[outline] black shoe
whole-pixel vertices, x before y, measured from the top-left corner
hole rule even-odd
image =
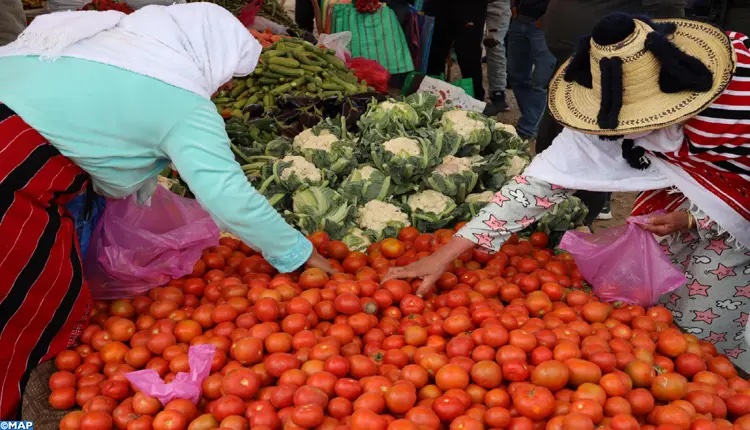
[[[499,112],[505,112],[510,111],[510,107],[507,103],[504,92],[499,92],[492,94],[491,99],[492,104],[495,109]]]
[[[499,112],[495,106],[491,103],[486,103],[485,107],[482,113],[484,116],[488,117],[492,117],[496,116]]]

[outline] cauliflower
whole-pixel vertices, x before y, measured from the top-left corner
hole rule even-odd
[[[387,112],[389,112],[394,109],[398,109],[403,112],[409,112],[412,108],[408,104],[401,102],[395,102],[388,100],[381,103],[380,106],[381,109]]]
[[[359,121],[360,130],[371,131],[377,131],[391,133],[401,130],[411,130],[419,126],[422,119],[428,119],[427,114],[431,113],[434,108],[430,110],[428,105],[431,100],[423,98],[408,98],[404,101],[397,101],[393,99],[388,100],[378,103],[370,103],[365,113],[361,117]],[[424,118],[420,116],[424,114]]]
[[[452,205],[455,205],[452,199],[439,192],[432,190],[426,190],[412,195],[408,197],[407,203],[413,211],[420,211],[430,213],[439,214],[443,212]]]
[[[453,174],[459,174],[468,170],[472,170],[474,166],[481,165],[482,160],[483,160],[481,156],[464,157],[445,156],[442,163],[435,168],[435,172],[439,173],[445,176]]]
[[[281,180],[288,180],[292,174],[296,175],[299,179],[308,181],[316,184],[322,180],[322,175],[320,170],[311,163],[300,156],[289,155],[281,159],[282,162],[291,162],[292,164],[287,168],[282,170],[280,176]]]
[[[295,137],[292,144],[292,148],[295,154],[299,154],[318,168],[328,170],[338,175],[347,173],[355,167],[357,162],[354,152],[353,147],[348,140],[339,138],[340,132],[327,128],[317,127],[304,130]]]
[[[494,198],[495,192],[491,191],[483,191],[485,192],[469,194],[465,199],[466,203],[477,204],[477,203],[481,204],[490,202]]]
[[[511,125],[498,122],[497,122],[495,126],[496,130],[499,130],[504,131],[511,134],[515,136],[518,136],[517,132],[515,127]]]
[[[336,136],[328,130],[325,129],[321,130],[319,135],[315,135],[312,128],[303,131],[296,136],[293,141],[293,148],[298,150],[305,149],[323,150],[327,152],[331,150],[334,143],[338,142],[339,140]]]
[[[485,123],[479,120],[470,117],[468,111],[462,110],[451,110],[443,114],[443,123],[449,122],[452,124],[453,128],[461,137],[466,138],[470,137],[471,133],[476,130],[482,129],[485,127]]]
[[[520,175],[525,169],[529,164],[529,159],[517,155],[513,155],[510,159],[505,171],[506,177],[511,178]]]
[[[363,165],[353,170],[351,174],[342,181],[339,188],[339,192],[347,198],[360,204],[364,204],[372,200],[386,200],[392,193],[391,178],[387,176],[382,172],[369,165]]]
[[[292,213],[288,215],[293,219],[302,232],[309,235],[317,231],[325,231],[332,237],[341,238],[345,232],[344,228],[355,206],[349,204],[346,199],[333,189],[317,186],[312,186],[298,190],[292,195]]]
[[[495,193],[494,191],[486,191],[479,193],[469,194],[466,198],[463,205],[460,207],[461,217],[462,220],[467,221],[473,218],[478,214],[480,210],[493,200]]]
[[[420,156],[422,153],[420,145],[417,140],[404,137],[399,137],[386,141],[383,145],[384,149],[389,152],[398,156],[404,157],[407,156]]]
[[[491,143],[493,135],[494,125],[494,121],[479,114],[463,110],[452,110],[444,113],[441,122],[442,128],[449,134],[457,135],[463,142],[460,152],[462,154],[474,154],[478,153],[484,148]]]
[[[359,227],[364,230],[370,239],[376,241],[380,240],[386,236],[393,236],[402,228],[410,225],[408,216],[400,209],[396,206],[392,204],[377,200],[373,200],[358,209],[357,214],[356,221]]]
[[[378,170],[373,167],[369,165],[366,165],[356,169],[359,173],[361,175],[361,179],[364,180],[369,180],[373,173],[378,172]]]
[[[358,228],[351,228],[342,240],[348,247],[351,251],[365,251],[370,245],[372,243],[369,237],[368,238],[364,231]]]
[[[446,156],[441,164],[436,167],[424,180],[426,187],[439,192],[446,196],[453,198],[456,202],[461,203],[466,197],[476,186],[479,179],[479,175],[475,170],[483,161],[482,156],[464,157]]]
[[[411,222],[419,231],[433,231],[444,227],[452,223],[457,213],[457,206],[454,200],[440,192],[433,190],[424,190],[408,197],[406,203],[411,211]]]

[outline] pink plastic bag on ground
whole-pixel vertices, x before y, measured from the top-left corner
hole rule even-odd
[[[106,208],[92,236],[91,243],[84,264],[84,273],[94,299],[106,300],[129,297],[142,293],[192,272],[192,268],[204,249],[218,244],[220,230],[209,214],[201,208],[197,201],[181,197],[158,185],[152,196],[150,206],[140,205],[132,198],[117,200],[108,199]]]
[[[559,246],[571,254],[584,278],[592,285],[594,294],[601,300],[607,302],[614,302],[618,301],[645,306],[655,305],[661,296],[685,284],[687,280],[683,273],[673,265],[652,234],[640,228],[637,224],[643,224],[648,216],[628,218],[626,225],[604,230],[595,234],[572,231],[565,233]]]
[[[126,373],[125,376],[130,382],[134,388],[147,395],[158,399],[163,406],[175,399],[186,399],[197,405],[201,397],[201,384],[209,376],[216,346],[212,344],[202,344],[189,347],[188,356],[190,373],[179,372],[171,383],[166,384],[155,370],[147,369]]]

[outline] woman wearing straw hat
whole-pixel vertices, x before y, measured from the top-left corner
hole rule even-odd
[[[496,252],[513,232],[523,229],[556,204],[568,198],[576,190],[641,192],[632,214],[647,215],[663,209],[667,214],[651,216],[645,229],[657,235],[675,263],[684,269],[689,283],[661,299],[673,313],[676,324],[710,342],[746,371],[750,371],[750,348],[743,334],[750,310],[750,199],[748,188],[750,172],[750,39],[739,33],[726,33],[708,24],[679,19],[654,22],[624,14],[614,14],[602,19],[551,81],[549,100],[551,112],[566,127],[547,150],[535,158],[525,172],[500,190],[482,212],[458,232],[452,240],[434,254],[408,266],[390,270],[388,278],[423,277],[421,295],[430,291],[442,269],[464,252],[478,245]]]

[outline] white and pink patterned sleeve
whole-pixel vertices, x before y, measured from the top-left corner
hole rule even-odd
[[[517,176],[494,195],[493,200],[482,209],[479,214],[458,231],[455,235],[471,241],[484,248],[494,252],[498,251],[506,240],[514,233],[521,231],[535,222],[555,205],[563,201],[572,195],[575,191],[527,176]]]

